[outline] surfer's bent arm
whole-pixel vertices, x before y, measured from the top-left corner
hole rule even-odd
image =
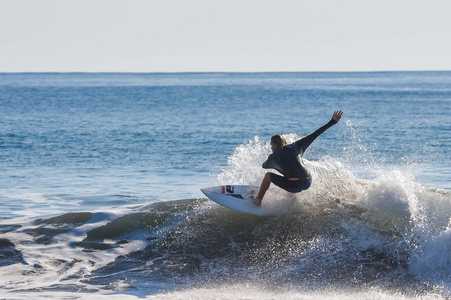
[[[262,168],[266,169],[270,169],[272,168],[273,160],[273,154],[269,155],[268,159],[263,163]]]
[[[302,154],[318,136],[334,125],[340,120],[342,113],[341,111],[336,111],[333,116],[331,120],[326,124],[311,134],[295,142],[296,149],[298,150],[298,153]]]

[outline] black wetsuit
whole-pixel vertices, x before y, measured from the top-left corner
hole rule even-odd
[[[302,157],[305,151],[316,138],[333,125],[338,122],[331,120],[328,123],[317,130],[313,133],[299,140],[292,144],[287,145],[280,149],[275,150],[268,158],[266,162],[264,162],[262,167],[266,169],[274,169],[281,173],[284,177],[271,173],[271,182],[280,187],[288,191],[293,193],[308,189],[311,183],[311,175],[304,165],[302,159]],[[295,178],[298,180],[287,180]]]

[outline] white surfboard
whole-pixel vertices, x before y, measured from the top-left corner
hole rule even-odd
[[[250,197],[251,191],[259,192],[259,186],[235,185],[225,185],[223,186],[217,186],[205,188],[201,189],[201,190],[208,198],[217,203],[226,207],[239,211],[251,214],[263,216],[273,216],[277,215],[277,211],[263,205],[260,207],[257,206],[254,201]]]

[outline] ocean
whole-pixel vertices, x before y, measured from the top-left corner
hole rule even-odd
[[[307,72],[293,73],[0,73],[0,299],[448,299],[451,295],[451,72]],[[278,217],[259,217],[227,209],[205,198],[200,188],[226,184],[259,185],[266,171],[260,167],[270,153],[269,139],[275,134],[284,134],[289,143],[309,134],[328,122],[336,109],[345,112],[340,122],[318,137],[304,155],[304,161],[313,178],[311,189],[292,195],[272,185],[262,205],[277,205],[284,209]]]

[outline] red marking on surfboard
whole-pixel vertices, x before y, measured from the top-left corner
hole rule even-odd
[[[222,186],[222,194],[225,194],[225,186]]]

